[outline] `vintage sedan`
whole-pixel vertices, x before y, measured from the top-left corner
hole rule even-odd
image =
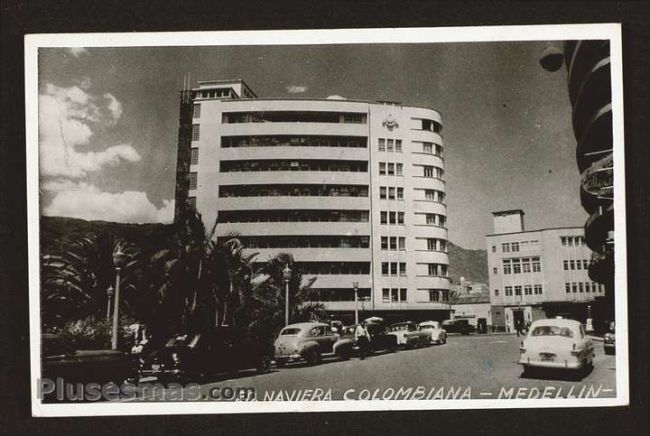
[[[579,322],[575,320],[557,318],[538,320],[533,322],[526,337],[521,343],[519,364],[523,366],[525,373],[529,373],[532,368],[554,368],[576,370],[587,369],[593,365],[594,347],[590,338],[586,336],[584,326]]]
[[[231,373],[246,369],[255,369],[260,373],[269,372],[271,361],[270,352],[264,349],[260,342],[246,331],[242,329],[231,327],[219,327],[206,332],[193,334],[179,334],[172,337],[162,348],[151,353],[142,361],[140,375],[144,377],[149,376],[155,376],[160,381],[165,382],[174,381],[199,380],[208,375],[226,372]]]
[[[335,355],[348,360],[353,353],[353,341],[349,338],[335,334],[327,324],[315,322],[306,322],[288,325],[282,329],[274,343],[276,366],[281,367],[292,361],[304,360],[309,364],[315,364],[320,363],[322,357]]]
[[[395,335],[389,333],[385,324],[378,322],[366,322],[366,328],[370,337],[370,347],[369,352],[374,353],[380,351],[394,352],[397,348],[397,339]],[[353,325],[345,327],[343,331],[343,336],[348,337],[355,341],[354,351],[358,353],[359,352],[359,348],[356,343],[355,332],[358,324],[353,324]]]
[[[430,345],[430,334],[428,331],[422,330],[414,322],[408,321],[407,322],[395,323],[388,327],[388,333],[396,337],[398,346],[402,346],[406,348],[414,348],[416,347]]]
[[[447,339],[447,334],[446,330],[442,328],[440,322],[436,321],[424,321],[419,324],[419,328],[424,331],[428,331],[430,335],[430,339],[431,343],[436,344],[445,344]]]

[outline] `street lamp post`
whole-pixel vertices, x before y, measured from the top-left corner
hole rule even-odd
[[[286,263],[283,273],[283,278],[285,285],[285,326],[289,324],[289,283],[291,279],[292,275],[292,271]]]
[[[358,302],[358,291],[359,283],[355,281],[356,282],[353,282],[354,293],[355,307],[355,324],[359,324]]]
[[[115,293],[114,288],[110,285],[107,290],[107,306],[106,319],[107,323],[110,322],[111,310],[112,299],[113,299]]]
[[[113,262],[115,266],[116,276],[115,290],[113,314],[112,336],[111,347],[114,351],[118,349],[119,323],[120,286],[120,273],[125,264],[128,256],[119,249],[113,254]]]

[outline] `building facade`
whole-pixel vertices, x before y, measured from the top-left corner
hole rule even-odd
[[[333,316],[350,321],[356,308],[365,316],[374,315],[397,319],[447,319],[449,314],[448,295],[449,291],[444,166],[441,116],[433,109],[405,106],[399,103],[343,100],[261,99],[241,80],[199,82],[199,87],[182,92],[179,129],[176,218],[187,208],[197,208],[208,228],[217,220],[217,236],[224,237],[236,232],[247,249],[260,253],[256,260],[262,262],[282,252],[291,253],[305,277],[316,276],[311,299],[322,302]],[[355,284],[358,298],[355,302]]]
[[[592,251],[587,247],[583,227],[565,227],[526,231],[524,227],[524,213],[520,210],[493,212],[495,233],[487,236],[487,242],[489,277],[489,286],[492,321],[495,328],[512,332],[517,322],[529,323],[538,319],[560,316],[586,321],[591,305],[598,298],[604,296],[605,287],[589,278],[589,268]]]
[[[474,290],[470,293],[460,294],[453,294],[450,300],[453,319],[464,319],[480,333],[486,333],[493,330],[492,316],[491,315],[492,310],[489,292],[486,286],[486,289]]]

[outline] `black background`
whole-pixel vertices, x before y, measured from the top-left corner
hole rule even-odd
[[[645,170],[648,166],[648,103],[650,20],[650,4],[638,2],[428,2],[421,1],[269,2],[123,1],[112,0],[84,1],[59,0],[51,1],[1,0],[2,53],[1,106],[0,183],[0,367],[0,432],[6,434],[65,434],[84,433],[98,435],[185,433],[234,434],[334,433],[341,434],[379,433],[414,434],[426,433],[497,434],[648,434],[648,364],[649,360],[648,277],[648,186]],[[24,78],[23,35],[30,33],[237,30],[394,27],[591,23],[620,21],[623,25],[623,44],[627,196],[629,333],[631,392],[630,407],[579,409],[457,411],[329,413],[78,418],[31,418],[29,374],[29,349],[25,175]]]

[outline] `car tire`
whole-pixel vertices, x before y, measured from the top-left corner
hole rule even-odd
[[[286,366],[287,362],[285,359],[277,359],[275,363],[278,368],[282,368]]]
[[[342,360],[348,360],[350,359],[352,354],[352,350],[348,348],[345,348],[340,352],[340,356]]]
[[[608,348],[604,348],[604,353],[607,355],[611,355],[615,354],[614,351],[614,350]]]
[[[257,370],[258,374],[264,374],[270,372],[271,368],[271,360],[269,356],[263,355],[260,359],[257,366]]]
[[[320,353],[317,352],[319,351],[314,350],[310,350],[305,353],[305,359],[309,365],[317,365],[320,361]]]

